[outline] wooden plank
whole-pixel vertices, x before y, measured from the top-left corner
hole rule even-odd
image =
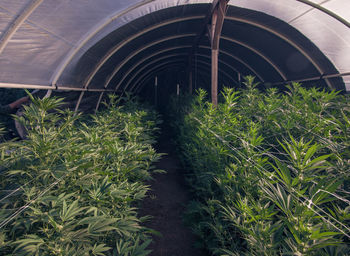
[[[192,93],[192,61],[194,56],[200,40],[207,30],[208,34],[211,44],[212,54],[212,94],[213,105],[217,105],[217,101],[218,65],[218,53],[220,38],[221,33],[224,20],[228,5],[229,0],[213,0],[212,4],[203,22],[203,27],[199,34],[195,38],[193,46],[190,51],[189,55],[188,68],[187,75],[188,73],[189,88],[189,92]]]
[[[211,65],[211,92],[212,104],[217,107],[218,101],[218,58],[220,38],[227,8],[228,0],[219,0],[215,6],[212,14],[211,25],[208,32],[211,44],[212,60]]]
[[[213,0],[213,2],[203,22],[203,26],[195,38],[194,41],[193,45],[189,53],[189,58],[187,71],[187,75],[189,83],[189,93],[192,94],[192,80],[191,75],[192,77],[192,71],[193,59],[200,40],[205,34],[208,28],[207,27],[211,20],[212,16],[213,13],[217,5],[219,4],[220,0]]]
[[[219,2],[216,6],[212,14],[212,18],[211,29],[209,32],[211,36],[211,45],[213,49],[219,49],[219,45],[220,39],[221,34],[224,21],[228,5],[227,5],[229,1],[227,0],[220,0]]]
[[[211,92],[212,104],[215,106],[217,106],[218,102],[218,49],[212,49],[211,68]]]

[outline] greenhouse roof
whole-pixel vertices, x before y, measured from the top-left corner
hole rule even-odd
[[[70,88],[76,90],[87,88],[92,91],[98,91],[105,88],[119,91],[135,89],[141,86],[156,73],[168,67],[186,66],[195,40],[203,29],[212,1],[200,0],[57,0],[0,0],[0,86],[5,87],[56,89]],[[239,76],[253,74],[262,82],[269,83],[281,83],[292,80],[317,81],[318,84],[341,90],[350,90],[350,0],[230,0],[220,40],[219,74],[227,83],[236,84]],[[207,70],[210,65],[210,43],[206,35],[199,40],[195,56],[195,65],[204,75],[211,76]]]

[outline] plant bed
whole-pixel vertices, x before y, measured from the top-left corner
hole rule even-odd
[[[349,185],[350,149],[349,145],[350,127],[350,108],[348,99],[334,91],[327,91],[314,88],[306,89],[295,83],[284,93],[278,93],[277,89],[272,88],[264,92],[258,91],[253,77],[246,77],[246,89],[237,90],[225,88],[222,94],[221,103],[215,108],[206,99],[206,92],[200,90],[194,99],[173,99],[174,126],[178,135],[177,144],[184,165],[191,171],[187,179],[196,197],[187,209],[187,221],[202,241],[202,246],[207,249],[214,255],[350,255],[350,195]]]
[[[151,241],[150,236],[154,231],[143,227],[143,222],[147,220],[148,216],[138,216],[137,210],[139,203],[144,197],[149,188],[143,181],[150,179],[154,169],[152,163],[158,160],[160,156],[153,148],[160,118],[155,111],[144,107],[129,98],[124,105],[120,106],[116,97],[111,96],[108,108],[88,118],[73,113],[67,110],[59,110],[63,99],[51,98],[41,100],[32,98],[32,104],[25,107],[24,115],[19,119],[28,129],[27,139],[22,141],[11,141],[1,144],[0,219],[0,255],[131,255],[147,255],[151,252],[146,248]]]

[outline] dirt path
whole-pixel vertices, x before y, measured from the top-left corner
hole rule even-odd
[[[169,137],[166,130],[163,130],[163,133],[156,148],[158,152],[167,154],[157,164],[157,169],[162,169],[166,171],[166,174],[158,174],[154,175],[154,180],[148,183],[152,189],[149,193],[150,196],[144,201],[141,210],[141,216],[149,215],[154,217],[145,225],[161,233],[161,237],[155,236],[152,244],[150,248],[152,251],[151,256],[202,256],[206,255],[194,246],[196,239],[189,228],[183,224],[182,218],[185,207],[189,200],[189,195],[185,185],[183,173],[179,160],[176,156]]]

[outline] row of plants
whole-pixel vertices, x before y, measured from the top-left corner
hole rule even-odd
[[[296,83],[292,84],[285,92],[281,93],[274,87],[263,92],[257,89],[258,85],[250,75],[244,82],[246,88],[240,89],[225,88],[221,96],[221,101],[217,107],[208,102],[206,92],[200,89],[196,97],[173,98],[172,102],[173,124],[177,134],[177,145],[183,163],[189,171],[187,179],[195,197],[188,208],[186,215],[187,220],[201,240],[201,245],[214,255],[350,255],[350,171],[350,105],[347,97],[334,91],[326,91],[315,88],[307,89]]]
[[[129,98],[123,106],[117,97],[111,96],[108,108],[88,118],[60,108],[64,102],[60,98],[32,99],[32,104],[24,107],[24,114],[19,120],[28,129],[27,139],[20,141],[8,141],[0,145],[1,156],[0,179],[0,255],[105,255],[142,256],[151,253],[147,248],[151,241],[151,235],[155,232],[142,225],[150,217],[137,215],[138,204],[145,196],[149,188],[143,181],[150,179],[153,172],[157,172],[152,165],[161,156],[156,153],[152,146],[158,133],[159,115],[153,110],[143,106]]]

